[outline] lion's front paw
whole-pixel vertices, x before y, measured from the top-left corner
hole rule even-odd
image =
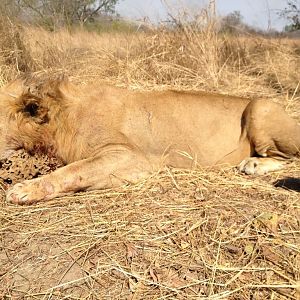
[[[277,160],[273,158],[267,158],[251,157],[244,160],[239,164],[238,168],[240,172],[250,175],[256,174],[257,175],[263,175],[269,172],[270,172],[282,169],[286,163],[287,162]]]
[[[6,201],[12,203],[22,205],[35,203],[39,201],[48,199],[54,192],[54,188],[52,184],[44,181],[39,178],[38,179],[28,180],[17,184],[7,191],[6,196]]]
[[[7,203],[8,202],[18,204],[23,204],[27,203],[28,199],[28,194],[24,188],[26,184],[25,182],[23,183],[19,183],[15,185],[7,191],[6,196]]]

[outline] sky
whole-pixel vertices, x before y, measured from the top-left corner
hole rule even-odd
[[[243,17],[244,22],[250,25],[266,30],[272,28],[279,30],[282,30],[286,24],[286,21],[278,17],[277,12],[284,8],[286,5],[286,0],[216,0],[216,8],[218,15],[222,16],[234,11],[240,11]],[[167,13],[170,9],[173,11],[184,8],[188,11],[195,12],[201,8],[203,8],[208,1],[206,0],[119,0],[117,7],[117,12],[122,16],[129,19],[141,20],[145,17],[149,18],[151,22],[155,23],[166,19]]]

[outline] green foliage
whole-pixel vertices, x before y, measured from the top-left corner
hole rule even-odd
[[[56,27],[67,26],[71,26],[75,24],[84,24],[88,22],[91,22],[101,14],[114,14],[115,6],[119,0],[17,0],[20,6],[29,16],[34,18],[36,22],[50,29],[55,29]]]
[[[289,23],[285,28],[285,31],[291,31],[300,30],[300,1],[298,0],[288,0],[287,3],[287,7],[279,13],[279,17],[280,16],[286,19]]]

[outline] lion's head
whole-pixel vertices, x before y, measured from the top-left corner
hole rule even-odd
[[[64,88],[69,84],[66,78],[62,77],[44,80],[42,78],[30,77],[17,79],[2,89],[0,93],[0,159],[7,158],[13,150],[17,150],[22,148],[30,152],[50,153],[56,150],[53,141],[53,135],[55,130],[53,125],[57,116],[61,112],[61,108],[65,103],[66,98],[64,94]]]

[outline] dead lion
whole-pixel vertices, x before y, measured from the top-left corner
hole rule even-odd
[[[280,106],[272,102],[263,100],[250,100],[242,98],[204,93],[167,91],[161,92],[138,92],[103,85],[99,86],[76,87],[65,79],[49,79],[43,82],[33,78],[25,80],[18,79],[2,89],[0,97],[0,158],[8,157],[12,150],[23,148],[32,153],[40,151],[56,156],[66,164],[52,173],[14,185],[7,193],[7,201],[19,204],[28,204],[61,196],[83,190],[90,190],[110,188],[129,182],[136,182],[165,165],[190,168],[198,164],[205,166],[224,164],[239,165],[240,171],[250,174],[261,174],[282,168],[286,160],[299,154],[300,138],[300,128],[295,121],[288,116]]]

